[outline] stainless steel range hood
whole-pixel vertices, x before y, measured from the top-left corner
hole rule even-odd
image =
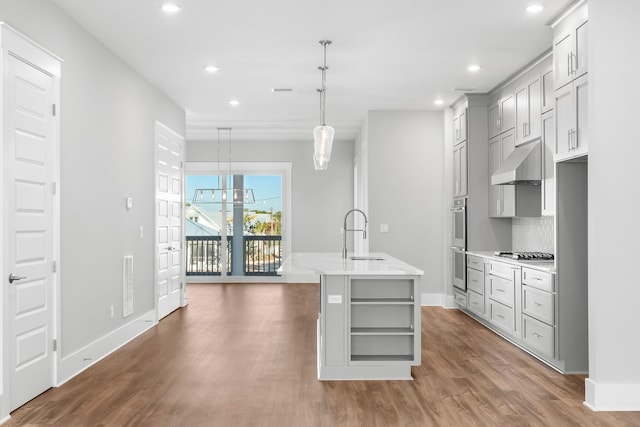
[[[530,185],[540,185],[541,181],[541,139],[539,138],[528,143],[518,146],[491,176],[491,185],[497,185],[519,184]]]

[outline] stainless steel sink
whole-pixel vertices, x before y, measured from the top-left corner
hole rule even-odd
[[[355,261],[362,260],[367,260],[365,261],[372,260],[384,260],[384,258],[379,256],[350,256],[349,258],[352,260],[357,260]]]

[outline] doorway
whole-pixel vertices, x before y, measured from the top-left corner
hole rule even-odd
[[[155,153],[156,163],[155,167],[156,181],[156,267],[155,271],[156,281],[158,320],[163,318],[181,306],[184,301],[183,258],[183,174],[184,138],[159,122],[155,122]]]
[[[57,292],[58,275],[57,262],[59,251],[59,204],[56,185],[59,175],[59,122],[56,107],[59,103],[60,60],[4,24],[0,24],[2,46],[2,147],[0,151],[0,167],[2,171],[2,196],[0,202],[3,227],[0,232],[2,247],[1,275],[4,279],[1,294],[3,320],[2,343],[6,377],[0,375],[7,393],[0,397],[3,412],[15,409],[55,384]]]

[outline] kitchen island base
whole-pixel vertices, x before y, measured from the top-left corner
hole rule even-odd
[[[321,304],[318,322],[318,380],[412,380],[411,365],[420,365],[420,302],[417,276],[327,276],[321,275]]]
[[[279,273],[286,276],[315,275],[320,278],[320,309],[317,321],[317,376],[319,380],[412,380],[411,367],[421,364],[421,327],[420,280],[424,272],[386,254],[378,253],[363,257],[343,258],[340,254],[326,253],[293,253],[281,266]]]

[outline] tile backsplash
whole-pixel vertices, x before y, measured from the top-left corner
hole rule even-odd
[[[538,217],[534,218],[512,218],[512,247],[514,251],[539,251],[543,252],[554,253],[554,217]]]

